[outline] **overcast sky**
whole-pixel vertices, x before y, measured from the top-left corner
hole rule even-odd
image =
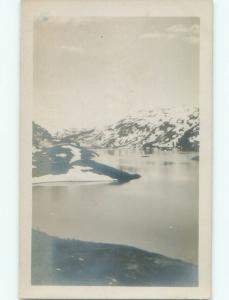
[[[168,107],[185,105],[189,106],[198,105],[199,28],[199,18],[156,18],[144,17],[128,18],[118,17],[108,18],[100,17],[68,19],[40,17],[34,24],[34,120],[52,132],[64,128],[85,128],[106,125],[134,111],[141,109],[152,109],[156,107]]]

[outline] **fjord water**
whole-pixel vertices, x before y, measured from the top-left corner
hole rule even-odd
[[[63,183],[57,186],[52,185],[38,186],[33,186],[33,228],[53,236],[64,238],[70,238],[88,241],[129,245],[171,257],[198,264],[198,170],[199,166],[198,161],[191,159],[197,154],[193,153],[171,152],[160,152],[146,153],[138,151],[124,149],[118,150],[95,150],[99,155],[95,160],[131,173],[139,173],[141,177],[123,184],[113,183]]]

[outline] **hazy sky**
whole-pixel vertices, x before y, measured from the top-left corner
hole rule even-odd
[[[163,18],[139,17],[133,18],[115,17],[109,18],[99,17],[66,19],[41,17],[34,24],[34,120],[51,131],[64,128],[76,128],[102,126],[112,122],[136,110],[185,105],[189,106],[198,105],[199,19],[195,18]]]

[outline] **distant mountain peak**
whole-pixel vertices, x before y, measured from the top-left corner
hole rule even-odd
[[[199,147],[199,108],[183,106],[179,107],[164,108],[145,110],[139,110],[111,124],[106,126],[102,129],[91,128],[87,129],[66,129],[62,131],[58,131],[54,137],[46,130],[34,123],[34,144],[35,146],[49,142],[55,139],[74,142],[81,146],[85,146],[93,148],[118,148],[122,147],[147,149],[148,148],[154,148],[162,150],[166,150],[177,149],[187,151],[198,151]]]

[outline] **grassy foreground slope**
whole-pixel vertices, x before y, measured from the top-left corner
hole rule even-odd
[[[62,239],[50,236],[46,234],[33,230],[32,235],[32,285],[100,285],[131,286],[198,286],[198,271],[195,265],[166,257],[161,255],[149,252],[132,247],[113,244],[108,244]]]

